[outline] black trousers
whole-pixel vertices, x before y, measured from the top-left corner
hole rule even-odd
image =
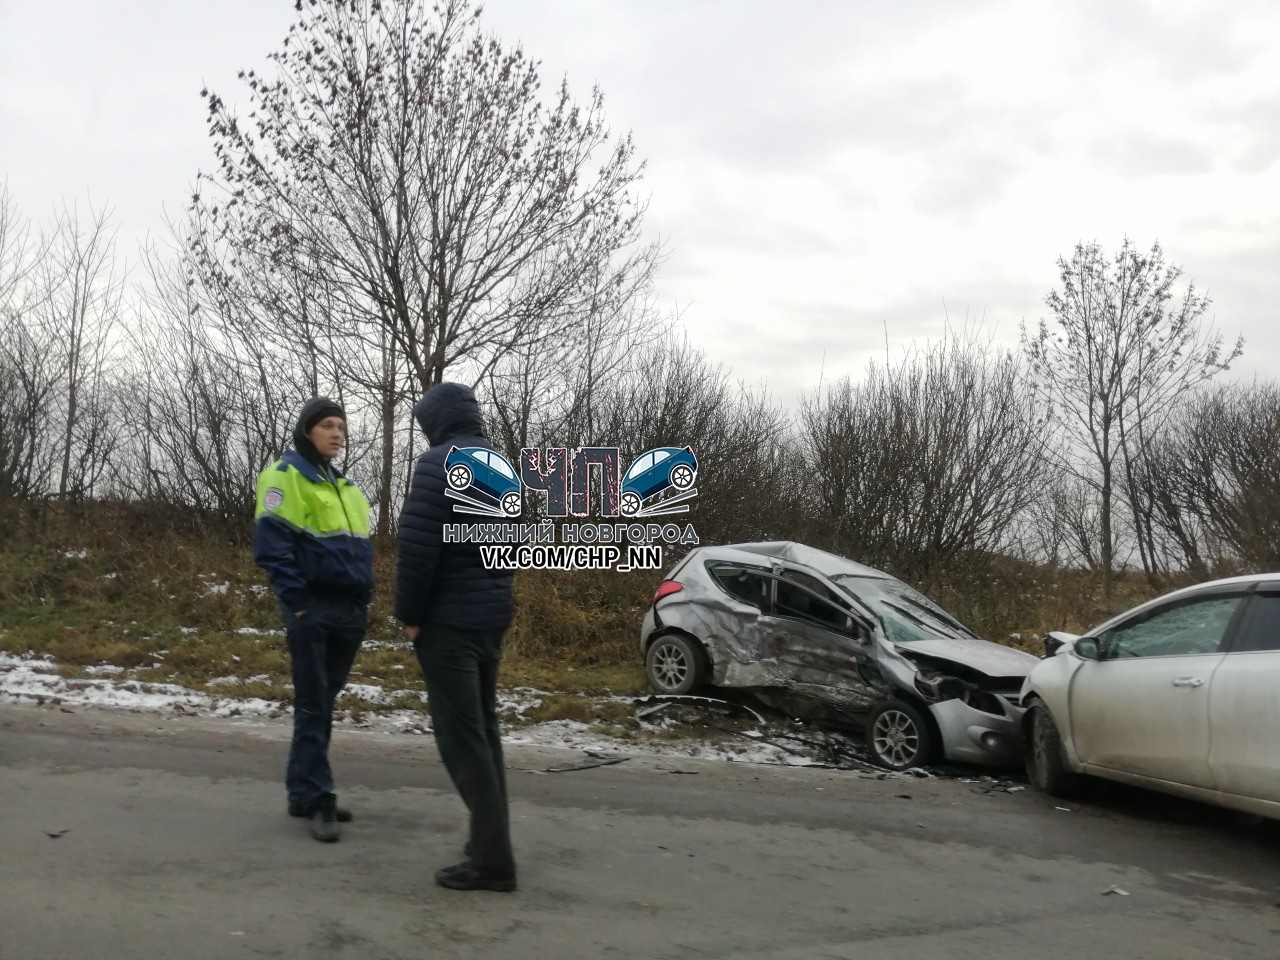
[[[291,659],[294,694],[293,734],[286,774],[286,783],[289,804],[311,811],[320,799],[333,794],[334,784],[328,757],[334,703],[345,684],[367,627],[367,611],[356,598],[332,597],[309,597],[303,617],[289,616],[286,633]]]
[[[501,879],[516,877],[510,838],[506,780],[496,704],[496,687],[504,630],[473,632],[446,626],[425,624],[415,642],[415,652],[425,679],[435,739],[445,767],[470,813],[469,856],[474,867],[486,876]]]

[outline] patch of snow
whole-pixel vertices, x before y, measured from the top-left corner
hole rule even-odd
[[[160,711],[182,709],[188,712],[207,713],[217,716],[239,716],[264,715],[280,710],[282,705],[258,699],[224,699],[212,697],[174,684],[144,683],[134,680],[88,679],[66,679],[52,672],[54,665],[46,660],[0,653],[0,701],[41,702],[48,700],[66,705],[121,707],[130,709]]]
[[[0,653],[0,701],[43,702],[225,717],[262,717],[290,712],[289,701],[215,696],[169,683],[148,683],[120,677],[109,664],[87,670],[91,677],[71,681],[58,675],[51,657]],[[742,731],[746,736],[717,741],[696,738],[619,740],[599,733],[586,723],[560,719],[509,730],[503,740],[513,745],[554,746],[621,754],[689,758],[793,766],[811,766],[823,763],[817,756],[802,755],[769,742],[769,734],[750,729]],[[415,710],[389,710],[367,715],[358,723],[341,719],[340,724],[411,734],[430,733],[429,717]],[[522,715],[545,698],[546,691],[519,688],[500,690],[501,709]],[[407,690],[351,682],[344,690],[373,704],[388,704]],[[273,677],[263,674],[243,680],[227,676],[208,681],[210,686],[231,690],[243,683],[269,682]],[[655,717],[645,723],[649,730],[662,729],[663,718]],[[885,772],[858,774],[880,778],[909,777]],[[417,686],[411,689],[425,704],[425,696]],[[630,703],[629,697],[601,698]],[[929,775],[922,771],[909,771],[912,776]]]
[[[198,628],[192,627],[179,627],[179,632],[185,635],[189,635],[198,633]]]
[[[92,665],[84,668],[84,672],[92,676],[111,676],[118,675],[124,672],[124,668],[115,665],[105,664],[100,665]]]
[[[97,579],[108,580],[113,580],[119,577],[119,572],[110,572],[101,576]]]
[[[242,627],[236,629],[236,633],[240,635],[263,635],[261,636],[274,635],[279,636],[284,634],[283,630],[263,629],[252,627]]]
[[[206,584],[206,588],[203,594],[204,596],[217,595],[226,595],[230,588],[230,581],[222,581],[224,582]]]
[[[82,560],[87,558],[89,551],[83,548],[77,551],[68,551],[63,554],[65,559],[73,559]]]
[[[374,704],[389,704],[399,691],[389,691],[382,687],[368,684],[347,683],[342,691]]]
[[[413,644],[407,640],[395,640],[391,641],[377,640],[370,640],[366,639],[362,645],[362,649],[369,650],[412,650]]]

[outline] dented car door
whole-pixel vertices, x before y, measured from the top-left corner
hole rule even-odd
[[[847,709],[865,709],[884,696],[864,676],[870,655],[871,628],[820,578],[810,573],[779,565],[772,576],[772,605],[760,619],[779,670],[786,676],[792,688],[804,691]]]

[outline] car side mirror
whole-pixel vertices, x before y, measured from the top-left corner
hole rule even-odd
[[[1097,638],[1087,637],[1082,637],[1074,644],[1074,652],[1083,659],[1093,661],[1099,661],[1103,658],[1100,644]]]

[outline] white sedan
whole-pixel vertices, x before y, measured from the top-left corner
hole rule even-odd
[[[1280,819],[1280,572],[1215,581],[1170,593],[1113,618],[1083,636],[1055,635],[1063,644],[1030,671],[1022,693],[1027,771],[1034,786],[1050,795],[1068,796],[1086,773]]]

